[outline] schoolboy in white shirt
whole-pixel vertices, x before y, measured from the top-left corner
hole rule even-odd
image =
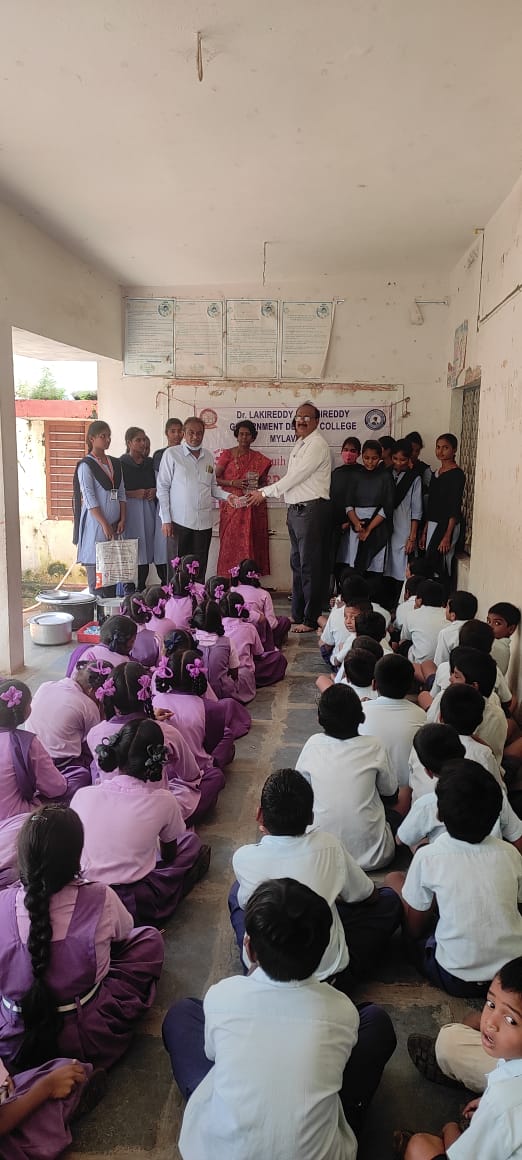
[[[414,663],[420,666],[421,662],[433,658],[440,629],[444,627],[445,617],[443,605],[443,588],[437,581],[425,580],[418,588],[414,609],[407,618],[408,633],[412,643],[408,652],[408,658]],[[401,640],[407,639],[404,627],[401,636]]]
[[[454,1055],[449,1084],[463,1076],[465,1085],[476,1091],[486,1091],[481,1099],[470,1101],[463,1110],[463,1116],[470,1123],[464,1133],[454,1121],[445,1125],[440,1136],[420,1132],[411,1137],[403,1152],[405,1160],[475,1160],[511,1160],[522,1155],[522,957],[516,957],[502,966],[492,981],[475,1031],[462,1025],[452,1025],[442,1029],[438,1039],[447,1039],[446,1032],[466,1032],[465,1054],[460,1060]],[[428,1049],[433,1042],[423,1036],[411,1036],[407,1042],[410,1055],[421,1074],[438,1082],[448,1082]]]
[[[370,644],[380,651],[380,656],[376,656],[374,652],[357,644],[349,651],[344,660],[344,675],[340,683],[348,685],[355,691],[362,702],[377,699],[378,693],[374,686],[374,677],[376,664],[382,655],[382,649],[379,643],[370,640]]]
[[[521,616],[520,609],[508,602],[498,602],[489,608],[487,616],[487,622],[493,630],[494,636],[494,642],[491,650],[495,660],[501,671],[505,675],[509,666],[510,658],[510,648],[511,638],[520,624]]]
[[[163,1023],[163,1037],[177,1084],[187,1101],[178,1147],[184,1160],[318,1160],[355,1160],[357,1152],[356,1134],[396,1043],[392,1023],[385,1011],[369,1003],[358,1010],[346,995],[317,980],[315,973],[329,943],[332,913],[327,901],[303,884],[286,878],[264,882],[254,891],[246,907],[245,922],[248,955],[255,968],[250,975],[226,978],[210,988],[203,1002],[188,998],[172,1006]]]
[[[480,740],[486,743],[491,749],[499,766],[502,760],[507,731],[507,721],[494,690],[494,685],[497,669],[492,657],[476,649],[459,646],[451,652],[450,663],[450,687],[457,685],[467,685],[476,689],[484,699],[483,715],[479,730]],[[428,723],[436,722],[439,718],[443,692],[434,699],[427,713],[426,718]]]
[[[382,658],[375,667],[374,682],[378,697],[365,705],[365,720],[360,729],[360,734],[378,737],[386,750],[390,767],[397,777],[399,787],[408,785],[409,768],[408,763],[415,733],[426,723],[426,716],[423,710],[407,699],[407,694],[411,691],[414,679],[414,672],[412,663],[401,655],[391,654]]]
[[[503,797],[501,788],[486,770],[478,767],[471,772],[465,767],[438,781],[436,788],[439,819],[448,830],[432,843],[417,850],[406,876],[396,871],[388,875],[385,883],[401,892],[404,908],[404,928],[412,957],[419,971],[436,986],[458,997],[477,997],[486,993],[489,982],[506,959],[513,956],[522,946],[522,919],[517,906],[522,900],[522,861],[518,852],[509,844],[489,836],[501,810]],[[438,906],[438,920],[434,914],[434,900]]]
[[[456,729],[464,746],[466,758],[478,762],[503,786],[501,770],[490,748],[480,736],[485,705],[485,701],[477,689],[465,684],[452,685],[443,693],[440,704],[440,721]]]
[[[412,794],[412,808],[419,798],[434,791],[434,784],[432,779],[437,777],[446,761],[465,757],[465,748],[456,730],[451,726],[441,723],[428,723],[415,734],[409,760],[409,783]],[[401,842],[399,830],[397,834]]]
[[[476,616],[478,605],[477,599],[473,594],[463,591],[458,591],[449,596],[445,609],[445,615],[448,622],[439,632],[434,657],[422,663],[420,667],[419,679],[425,682],[436,673],[438,666],[444,662],[448,662],[451,649],[459,644],[459,632],[465,623]]]
[[[401,824],[397,832],[396,841],[409,846],[413,852],[418,845],[426,840],[430,843],[434,841],[445,831],[445,827],[438,817],[435,789],[435,778],[432,782],[433,791],[418,798]],[[498,818],[491,832],[491,836],[504,839],[522,852],[522,821],[515,813],[508,801],[507,796],[503,794],[502,807]],[[439,778],[450,776],[456,771],[465,768],[471,773],[476,769],[485,768],[476,762],[463,757],[446,762],[439,771]],[[433,777],[433,773],[427,769],[428,776]]]
[[[316,827],[337,835],[363,870],[374,870],[388,865],[395,853],[394,831],[402,820],[394,808],[398,792],[397,778],[390,769],[386,753],[378,739],[358,736],[358,729],[365,719],[364,708],[356,694],[349,686],[333,685],[322,694],[318,707],[318,720],[325,732],[312,735],[305,744],[295,766],[310,781],[314,794],[314,818]],[[388,799],[386,812],[382,798]]]
[[[252,966],[244,954],[244,910],[253,892],[261,882],[273,878],[291,877],[315,890],[332,908],[332,925],[329,944],[315,973],[319,979],[330,979],[337,975],[336,986],[343,990],[352,977],[360,978],[379,958],[386,944],[401,921],[401,907],[394,892],[385,888],[378,889],[354,860],[338,838],[325,832],[312,829],[314,820],[312,787],[302,774],[292,769],[281,769],[270,775],[263,787],[256,817],[262,837],[259,844],[242,846],[233,856],[233,868],[237,879],[229,893],[229,911],[239,949],[246,967]]]
[[[491,627],[484,621],[476,619],[470,619],[461,626],[454,647],[472,648],[486,655],[492,655],[492,648],[494,641]],[[513,696],[506,680],[495,661],[496,671],[494,689],[505,712],[509,714],[516,708],[516,700]],[[437,668],[431,689],[432,700],[449,685],[451,672],[450,658],[440,662]],[[431,702],[429,694],[424,692],[419,695],[419,704],[428,711]],[[427,665],[422,665],[423,670]]]

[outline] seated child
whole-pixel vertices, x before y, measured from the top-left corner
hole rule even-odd
[[[223,697],[219,700],[208,682],[203,697],[205,716],[205,735],[204,744],[207,752],[212,752],[220,768],[230,763],[233,758],[235,740],[247,734],[251,726],[251,717],[245,706],[237,698]],[[203,662],[203,652],[196,647],[195,639],[186,630],[175,630],[164,639],[164,650],[167,666],[170,667],[170,659],[179,651],[194,651],[197,657]],[[168,709],[162,709],[160,713],[168,713]]]
[[[163,658],[153,676],[154,688],[152,700],[155,712],[160,709],[168,711],[172,717],[172,721],[183,734],[186,739],[203,775],[208,775],[213,772],[219,779],[222,789],[225,783],[222,767],[218,762],[218,756],[225,765],[232,760],[234,752],[233,742],[229,741],[216,757],[218,745],[210,754],[205,748],[206,721],[205,706],[203,699],[207,686],[207,682],[201,657],[195,650],[181,650]]]
[[[329,657],[329,661],[331,668],[338,670],[342,665],[345,656],[352,646],[356,636],[356,620],[359,614],[366,612],[372,612],[372,606],[370,600],[362,596],[353,596],[350,603],[346,603],[343,607],[344,632],[339,640],[339,644],[332,650]]]
[[[393,652],[386,639],[386,621],[382,614],[371,609],[359,611],[354,617],[354,637],[348,637],[338,655],[340,659],[340,664],[334,680],[338,683],[343,679],[342,663],[346,654],[359,637],[369,637],[379,643],[385,654]]]
[[[484,699],[483,718],[480,728],[480,737],[491,749],[498,764],[501,762],[507,730],[506,718],[494,689],[497,670],[493,657],[474,648],[465,648],[459,645],[452,652],[450,658],[450,686],[458,684],[466,684],[475,688]],[[440,714],[442,691],[434,699],[427,712],[427,723],[436,722]],[[419,702],[425,695],[420,694]]]
[[[373,683],[375,670],[378,658],[372,651],[357,646],[357,641],[347,654],[344,661],[344,674],[340,683],[349,685],[355,691],[362,702],[375,699],[378,695]],[[382,655],[382,648],[376,642],[372,642],[379,649]]]
[[[503,786],[501,770],[489,746],[482,739],[480,734],[485,707],[484,699],[475,687],[464,684],[456,684],[450,686],[442,695],[440,706],[440,721],[451,726],[458,732],[465,749],[466,757],[481,764]]]
[[[360,977],[374,965],[400,921],[401,911],[394,891],[384,889],[378,890],[337,837],[312,828],[314,820],[312,787],[296,770],[284,769],[274,773],[265,781],[256,817],[262,837],[259,844],[242,846],[233,856],[233,867],[237,879],[230,891],[229,908],[239,950],[247,967],[252,966],[244,953],[244,909],[257,886],[268,879],[290,877],[307,885],[327,901],[332,910],[332,925],[328,947],[315,973],[319,980],[341,975],[336,984],[343,990],[342,972],[349,966],[349,977]]]
[[[375,737],[360,737],[358,731],[365,718],[364,709],[355,692],[347,686],[339,685],[327,689],[321,696],[318,707],[318,721],[324,732],[309,737],[300,754],[295,767],[310,781],[314,795],[314,818],[316,827],[338,837],[361,867],[366,870],[375,870],[387,865],[394,857],[395,845],[391,821],[397,829],[400,817],[390,810],[388,821],[381,796],[396,799],[398,787],[396,776],[390,769],[385,749]]]
[[[162,786],[162,771],[168,756],[161,727],[155,721],[135,719],[99,744],[96,751],[99,768],[113,773],[113,777],[98,785],[79,789],[70,804],[81,819],[84,829],[82,871],[88,878],[112,887],[137,922],[159,925],[172,915],[178,903],[208,870],[211,848],[203,846],[196,833],[188,832],[175,796]]]
[[[76,1060],[54,1059],[40,1067],[11,1076],[0,1059],[0,1147],[3,1160],[30,1160],[37,1157],[41,1160],[57,1160],[72,1141],[70,1125],[73,1120],[79,1119],[83,1112],[92,1110],[102,1097],[106,1087],[105,1073],[99,1069],[94,1075],[90,1064],[80,1063]]]
[[[351,605],[359,600],[370,603],[370,592],[368,584],[362,577],[349,575],[342,580],[340,596],[336,600],[326,621],[319,639],[320,654],[328,665],[332,652],[336,652],[344,643],[351,630],[345,622],[344,613],[344,605]]]
[[[381,1008],[364,1004],[358,1011],[346,995],[318,981],[315,973],[329,943],[332,913],[327,901],[302,884],[286,878],[262,883],[251,895],[245,913],[246,943],[249,958],[256,967],[250,975],[225,978],[209,989],[203,1003],[195,999],[185,999],[170,1008],[163,1025],[163,1039],[171,1060],[174,1077],[187,1103],[178,1146],[183,1160],[233,1160],[286,1160],[296,1158],[355,1160],[357,1149],[356,1133],[396,1043],[390,1018]]]
[[[205,672],[208,682],[218,698],[237,696],[237,678],[239,667],[239,659],[235,645],[225,634],[218,603],[213,600],[208,600],[198,607],[190,619],[189,626],[196,640],[196,646],[202,655]]]
[[[440,1136],[426,1133],[415,1134],[409,1141],[404,1152],[405,1160],[442,1160],[447,1156],[451,1160],[510,1160],[520,1154],[522,1132],[522,957],[516,957],[499,968],[488,990],[485,1004],[476,1031],[461,1024],[443,1028],[439,1037],[445,1042],[441,1046],[441,1063],[445,1064],[443,1052],[448,1033],[454,1032],[453,1041],[461,1039],[463,1048],[458,1054],[453,1047],[450,1057],[454,1080],[462,1079],[466,1087],[485,1093],[480,1100],[473,1100],[464,1108],[463,1115],[469,1125],[464,1133],[454,1121],[445,1125]],[[426,1037],[410,1037],[408,1047],[419,1069],[425,1072],[414,1057],[411,1040]]]
[[[103,698],[102,688],[114,667],[107,661],[85,662],[80,659],[73,677],[66,677],[59,681],[44,683],[36,690],[26,728],[36,734],[59,770],[67,779],[68,789],[63,801],[68,803],[76,790],[82,786],[91,784],[91,754],[86,738],[90,730],[100,723],[100,709]]]
[[[437,800],[435,792],[436,779],[431,771],[427,770],[428,776],[432,778],[433,791],[418,798],[399,827],[396,837],[397,841],[414,848],[424,841],[433,842],[440,834],[445,832],[445,827],[437,816]],[[503,794],[502,807],[498,818],[491,832],[492,836],[512,843],[522,853],[522,822],[513,811],[505,794]],[[450,776],[456,771],[464,768],[470,771],[485,767],[474,761],[465,758],[447,761],[439,770],[438,778]]]
[[[252,622],[256,625],[263,645],[266,651],[281,647],[286,639],[291,625],[290,619],[286,616],[276,616],[270,594],[260,583],[260,573],[256,563],[253,559],[242,559],[239,565],[231,569],[231,586],[243,596],[245,604],[249,611]]]
[[[464,745],[456,729],[449,725],[440,723],[431,723],[423,726],[415,735],[409,758],[409,783],[412,794],[412,807],[419,798],[434,791],[433,779],[437,777],[443,765],[448,761],[465,757],[466,753]]]
[[[433,659],[424,661],[420,667],[421,671],[420,679],[425,682],[428,677],[435,674],[438,666],[444,662],[448,663],[451,649],[459,644],[459,634],[460,630],[466,622],[476,617],[478,602],[474,595],[465,591],[457,591],[449,596],[445,608],[445,616],[449,624],[440,630]]]
[[[522,900],[522,859],[513,846],[489,835],[502,809],[503,796],[501,788],[486,770],[476,766],[471,770],[462,768],[436,782],[438,818],[447,830],[431,844],[417,849],[406,876],[396,871],[388,875],[384,883],[401,892],[404,906],[404,927],[417,968],[435,986],[459,997],[477,997],[486,993],[489,983],[504,961],[520,949],[522,937],[522,919],[517,906]],[[438,919],[433,914],[436,899]]]
[[[148,625],[149,630],[153,631],[161,643],[167,634],[173,631],[176,627],[175,623],[170,619],[166,617],[165,608],[168,594],[164,588],[156,585],[148,587],[143,594],[143,600],[145,604],[150,611],[151,615]]]
[[[245,705],[254,698],[256,691],[256,674],[255,659],[263,655],[264,650],[256,628],[249,618],[249,613],[239,592],[221,593],[217,585],[216,596],[225,634],[234,645],[239,660],[235,695]],[[283,654],[274,651],[275,657]]]
[[[408,619],[415,606],[415,601],[419,586],[425,578],[424,576],[412,575],[405,580],[404,593],[404,600],[397,607],[394,620],[390,632],[390,640],[396,647],[401,639],[406,640],[410,639],[409,632]]]
[[[159,636],[148,626],[154,614],[140,593],[135,593],[124,596],[119,611],[136,623],[137,633],[130,657],[148,668],[152,667],[158,662],[160,647]]]
[[[355,637],[351,647],[347,653],[343,662],[335,677],[331,676],[321,675],[317,678],[315,683],[320,692],[323,692],[333,684],[353,684],[347,677],[346,662],[357,652],[363,651],[370,654],[373,660],[373,667],[371,671],[371,679],[373,683],[373,676],[376,663],[385,654],[381,644],[371,637],[362,635]],[[368,685],[368,691],[363,698],[359,690],[356,690],[361,699],[372,699],[377,695],[376,690]],[[370,672],[369,661],[363,675],[368,676]]]
[[[486,655],[490,655],[494,639],[492,629],[486,622],[476,619],[470,619],[460,627],[457,641],[454,647],[460,647],[476,649]],[[497,665],[494,689],[507,716],[515,708],[516,702],[503,675]],[[442,661],[437,667],[431,691],[432,700],[449,685],[451,670],[449,658],[448,661]],[[426,699],[426,694],[420,694],[419,701],[427,711],[431,702]]]
[[[169,584],[162,589],[165,601],[165,618],[176,628],[185,629],[189,627],[192,616],[201,603],[196,588],[196,577],[199,570],[199,565],[197,561],[186,568],[182,566],[181,561],[176,557],[172,563],[178,561]]]
[[[151,678],[147,670],[136,662],[129,661],[124,665],[117,666],[113,671],[104,690],[102,705],[105,718],[88,732],[87,743],[92,755],[91,769],[93,782],[104,781],[111,775],[106,771],[102,771],[97,763],[96,748],[105,739],[118,732],[133,719],[146,720],[154,717],[151,687]],[[168,756],[164,771],[163,785],[175,795],[184,818],[191,824],[205,814],[214,805],[222,785],[220,777],[215,785],[213,779],[203,778],[197,761],[182,733],[170,719],[170,715],[165,714],[165,719],[158,720],[168,751]]]
[[[115,615],[106,619],[100,628],[100,640],[99,644],[87,647],[81,656],[81,660],[84,664],[88,662],[101,660],[106,661],[115,666],[127,661],[134,646],[137,634],[137,624],[127,616]]]
[[[418,588],[413,611],[408,615],[407,622],[409,637],[406,637],[406,624],[401,632],[401,640],[411,639],[411,643],[408,653],[408,658],[414,663],[418,665],[434,656],[439,632],[444,626],[445,616],[443,605],[444,601],[444,595],[442,585],[435,581],[425,580]]]
[[[389,654],[378,661],[375,667],[374,684],[378,694],[377,698],[364,705],[365,720],[360,730],[361,735],[368,735],[379,738],[386,751],[390,768],[396,777],[399,787],[408,785],[409,766],[408,765],[413,739],[418,729],[426,724],[426,716],[423,710],[406,698],[411,689],[414,677],[412,663],[401,655]]]
[[[15,679],[0,680],[0,822],[29,813],[43,799],[50,800],[65,799],[68,788],[67,779],[56,767],[49,754],[35,734],[22,728],[31,713],[31,692],[25,684]]]
[[[46,806],[27,818],[17,841],[21,883],[0,893],[0,973],[3,999],[0,1005],[0,1055],[8,1066],[15,1061],[16,1070],[35,1067],[61,1055],[85,1059],[97,1067],[109,1067],[120,1058],[131,1042],[138,1017],[152,1006],[163,963],[164,949],[161,933],[149,927],[133,929],[133,919],[114,892],[107,885],[83,882],[80,871],[84,831],[79,817],[70,807]]]
[[[504,676],[507,672],[510,660],[510,643],[513,635],[520,623],[521,617],[520,609],[508,602],[498,602],[490,607],[487,616],[487,622],[493,630],[494,640],[491,651],[498,666]]]

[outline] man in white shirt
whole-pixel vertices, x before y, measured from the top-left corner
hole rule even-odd
[[[205,429],[203,421],[195,416],[184,421],[182,445],[166,447],[162,457],[157,482],[157,494],[163,533],[169,541],[168,548],[169,557],[193,553],[200,560],[200,577],[204,580],[212,534],[213,513],[212,498],[231,502],[231,495],[219,486],[216,481],[213,455],[202,446]]]
[[[249,494],[249,504],[258,504],[271,497],[278,498],[283,497],[288,506],[287,523],[291,546],[290,562],[292,571],[292,615],[294,632],[307,633],[317,629],[317,623],[327,585],[329,566],[328,538],[330,529],[329,508],[331,469],[331,456],[329,446],[318,430],[320,412],[312,403],[304,403],[297,410],[295,418],[296,443],[289,456],[287,473],[281,480]]]
[[[169,1010],[163,1025],[163,1036],[178,1087],[187,1100],[178,1147],[184,1160],[348,1160],[355,1160],[358,1149],[355,1133],[397,1042],[389,1016],[374,1004],[363,1004],[359,1013],[347,996],[316,979],[315,972],[330,939],[331,911],[325,900],[301,883],[287,878],[265,882],[255,890],[247,905],[245,921],[248,956],[256,968],[249,976],[224,979],[209,989],[203,1004],[194,999],[180,1001]]]
[[[413,664],[401,655],[389,654],[376,663],[374,677],[374,685],[378,694],[377,698],[364,703],[365,720],[360,729],[360,734],[377,737],[386,750],[390,767],[397,779],[399,786],[407,786],[409,778],[409,759],[414,737],[418,729],[426,724],[426,715],[421,708],[407,699],[407,695],[411,690],[414,678]]]
[[[394,892],[383,888],[379,890],[354,860],[338,838],[326,832],[307,828],[313,826],[313,791],[308,781],[295,769],[281,769],[269,776],[263,787],[256,817],[262,836],[260,844],[243,846],[233,855],[233,867],[237,880],[229,893],[229,910],[239,949],[247,968],[251,965],[244,955],[244,910],[256,886],[269,879],[290,877],[310,887],[328,902],[332,910],[332,924],[329,945],[315,973],[317,978],[326,980],[345,971],[349,964],[350,974],[359,977],[380,958],[386,944],[400,922],[401,910]],[[337,985],[344,990],[346,985],[338,980]]]

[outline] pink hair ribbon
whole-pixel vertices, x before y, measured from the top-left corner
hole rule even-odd
[[[8,708],[11,709],[18,707],[23,697],[23,693],[13,685],[10,685],[6,692],[0,694],[0,698],[6,703]]]
[[[172,568],[175,570],[178,568],[181,562],[181,557],[177,556],[175,556],[170,562]]]
[[[109,678],[95,691],[95,698],[101,701],[106,697],[113,697],[116,692],[116,687],[112,678]]]
[[[205,675],[206,671],[203,662],[202,658],[196,658],[193,663],[189,663],[186,667],[187,671],[192,678],[195,679],[200,675]]]
[[[214,590],[214,599],[219,602],[224,598],[225,594],[225,588],[223,584],[218,584]]]
[[[171,678],[173,675],[172,670],[168,666],[167,656],[162,656],[159,661],[157,667],[153,670],[155,676],[162,678]]]
[[[239,565],[235,565],[229,569],[229,574],[234,578],[238,578],[240,569]]]
[[[139,678],[138,683],[140,688],[137,694],[137,699],[140,701],[146,701],[150,699],[151,693],[151,677],[148,675],[144,675]]]
[[[260,579],[260,574],[256,571],[249,571],[247,574],[247,579]]]
[[[186,566],[186,571],[193,577],[197,576],[199,572],[200,568],[199,561],[195,560]]]

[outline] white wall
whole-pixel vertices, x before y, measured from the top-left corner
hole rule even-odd
[[[458,311],[452,311],[451,327],[469,317],[471,346],[470,359],[482,369],[472,548],[466,585],[479,598],[479,614],[484,616],[492,602],[508,600],[522,608],[522,476],[521,459],[522,435],[522,294],[516,290],[522,283],[522,178],[485,227],[481,286],[477,272],[479,261],[466,270],[466,255],[452,274],[452,303],[461,302]],[[522,694],[518,639],[513,651],[512,678]]]
[[[68,566],[76,560],[76,549],[72,542],[72,520],[47,519],[47,507],[44,420],[17,418],[16,422],[20,521],[21,563],[22,571],[45,569],[50,562],[61,561]]]

